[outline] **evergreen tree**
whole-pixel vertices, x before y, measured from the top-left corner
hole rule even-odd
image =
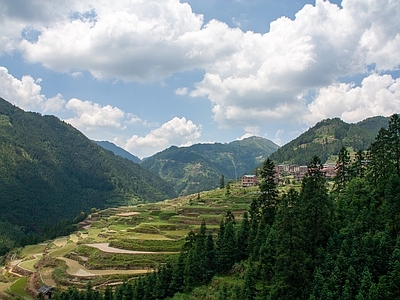
[[[174,294],[178,292],[182,292],[184,288],[185,265],[185,259],[186,255],[182,250],[177,261],[177,262],[173,267],[173,272],[171,281],[169,289],[171,294]]]
[[[270,228],[268,235],[260,249],[259,261],[260,263],[260,278],[264,284],[268,284],[270,281],[274,273],[275,260],[276,256],[276,244],[278,237],[274,226]]]
[[[388,141],[390,150],[389,152],[391,160],[393,163],[395,170],[395,174],[400,177],[400,118],[398,114],[393,114],[390,119],[388,127]]]
[[[244,260],[248,258],[249,241],[250,227],[250,223],[248,217],[248,212],[244,212],[243,215],[243,219],[240,226],[238,234],[238,260]]]
[[[221,273],[224,273],[230,270],[236,261],[237,255],[237,242],[235,230],[234,225],[234,220],[227,220],[223,227],[223,235],[218,237],[219,241],[219,247],[217,250],[216,257],[217,255],[218,268]]]
[[[365,169],[366,165],[364,152],[362,150],[358,150],[355,155],[355,159],[353,163],[351,164],[350,169],[351,177],[354,178],[354,177],[363,178],[365,174]]]
[[[220,180],[219,188],[222,189],[225,187],[225,179],[223,174],[222,173]]]
[[[336,174],[334,178],[334,189],[336,192],[340,192],[343,190],[350,179],[350,155],[348,151],[345,147],[342,147],[339,153],[335,168]]]
[[[230,182],[228,181],[225,187],[225,189],[226,187],[225,196],[229,198],[231,194],[230,186]]]
[[[311,279],[308,275],[305,267],[306,263],[309,259],[304,251],[305,247],[303,233],[303,221],[299,212],[299,195],[293,188],[286,194],[284,194],[278,207],[276,218],[274,225],[277,238],[276,243],[275,272],[272,281],[273,285],[269,295],[271,299],[301,299],[307,292]]]
[[[305,251],[311,258],[309,269],[312,275],[312,273],[315,267],[322,258],[317,256],[325,247],[332,232],[333,210],[333,204],[328,196],[325,177],[322,171],[322,165],[320,159],[314,155],[310,163],[306,177],[302,180],[302,186],[300,194],[299,209],[300,217],[304,226],[303,237],[306,247]]]
[[[113,292],[112,288],[108,285],[107,285],[105,290],[104,293],[104,300],[113,300]]]
[[[246,272],[244,278],[244,282],[242,295],[244,300],[251,300],[255,299],[256,293],[255,274],[254,268],[252,263],[251,263],[246,267]]]
[[[388,276],[388,288],[389,294],[391,299],[400,299],[400,251],[398,247],[397,246],[394,250],[390,260]]]
[[[188,253],[187,254],[185,261],[184,276],[184,290],[187,294],[189,292],[196,286],[197,280],[195,272],[196,272],[197,263],[194,249],[190,249]]]
[[[216,271],[216,262],[214,244],[213,236],[212,236],[211,232],[209,232],[206,239],[206,243],[205,248],[206,248],[205,255],[205,283],[206,283],[210,282]]]
[[[259,186],[260,194],[258,201],[259,201],[259,206],[263,215],[264,215],[268,224],[272,225],[274,219],[276,204],[277,206],[278,193],[276,179],[276,173],[274,163],[269,159],[265,160],[259,173],[260,178],[259,182]]]
[[[370,272],[368,268],[365,268],[362,274],[362,277],[360,287],[357,294],[356,299],[371,300],[369,296],[372,283],[371,273]]]

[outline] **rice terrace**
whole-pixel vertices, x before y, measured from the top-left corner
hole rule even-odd
[[[37,295],[37,290],[42,286],[55,287],[59,289],[64,289],[73,286],[83,290],[89,281],[97,289],[104,289],[106,285],[116,285],[153,271],[154,269],[170,260],[176,260],[185,242],[185,238],[190,231],[197,232],[202,222],[206,222],[207,230],[216,234],[223,216],[229,211],[239,220],[248,208],[253,198],[257,196],[257,187],[242,189],[231,184],[231,193],[228,198],[225,194],[225,189],[219,189],[156,203],[126,207],[112,208],[104,210],[94,210],[88,218],[79,224],[79,228],[75,233],[36,245],[30,245],[18,250],[12,254],[8,263],[3,269],[0,279],[0,294],[17,295],[25,299],[31,299]]]

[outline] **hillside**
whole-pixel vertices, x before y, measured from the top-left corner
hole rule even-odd
[[[231,179],[235,180],[244,174],[252,172],[256,167],[279,147],[269,140],[259,137],[251,137],[242,140],[224,144],[219,143],[209,144],[198,144],[188,147],[179,147],[173,146],[146,159],[142,162],[142,166],[157,174],[174,185],[179,194],[184,195],[212,189],[219,186],[221,176],[224,175],[225,181]]]
[[[141,161],[142,160],[138,157],[119,147],[112,143],[108,141],[93,141],[97,144],[106,149],[111,151],[115,154],[128,159],[134,162],[135,163],[140,163]]]
[[[12,226],[20,226],[25,233],[39,233],[45,225],[51,226],[64,219],[72,219],[82,211],[87,212],[92,208],[103,208],[145,201],[151,202],[158,201],[174,196],[174,190],[168,183],[139,165],[121,157],[117,156],[94,143],[73,127],[52,116],[43,116],[37,113],[26,112],[14,106],[0,98],[0,196],[0,222]]]
[[[319,156],[323,163],[327,161],[332,155],[337,155],[343,146],[351,148],[355,151],[360,150],[366,150],[374,139],[380,128],[388,126],[389,118],[379,116],[370,118],[354,124],[347,123],[338,118],[327,119],[320,122],[295,139],[283,146],[269,157],[276,163],[283,163],[304,165],[308,164],[311,158],[315,155]]]

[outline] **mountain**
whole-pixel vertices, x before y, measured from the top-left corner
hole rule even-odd
[[[94,141],[95,143],[108,150],[113,152],[115,154],[128,159],[134,162],[135,163],[140,163],[141,161],[142,160],[138,157],[119,147],[112,143],[108,141]]]
[[[92,208],[103,208],[134,203],[138,201],[158,201],[175,196],[174,188],[158,176],[129,160],[116,155],[94,143],[73,127],[53,116],[24,111],[0,98],[0,222],[20,226],[26,232],[40,232],[45,225],[52,225],[64,219],[72,219],[82,211],[87,212]]]
[[[351,147],[354,151],[361,150],[366,150],[374,140],[378,131],[383,127],[387,129],[389,118],[378,116],[366,119],[357,123],[347,123],[338,118],[328,119],[321,121],[301,135],[297,138],[288,143],[283,146],[269,157],[276,163],[281,163],[305,165],[309,163],[312,157],[316,154],[324,164],[332,155],[337,155],[342,147]]]
[[[247,173],[251,172],[264,160],[279,147],[271,141],[260,137],[251,137],[242,140],[224,144],[219,143],[209,144],[196,144],[189,147],[179,147],[173,146],[148,158],[143,160],[142,166],[157,174],[174,185],[178,193],[184,195],[198,192],[218,187],[220,182],[221,177],[223,174],[226,182],[229,179],[236,179]]]

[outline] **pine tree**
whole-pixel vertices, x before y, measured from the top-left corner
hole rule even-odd
[[[225,190],[225,195],[228,199],[230,197],[231,193],[230,186],[230,182],[228,181],[225,187],[226,191]]]
[[[389,151],[391,160],[394,164],[395,172],[399,177],[400,175],[400,118],[398,114],[393,114],[390,119],[388,127],[388,134],[390,153]]]
[[[112,288],[108,285],[107,285],[105,290],[104,293],[104,300],[113,300],[113,292]]]
[[[392,254],[389,265],[388,280],[388,290],[390,294],[391,299],[400,299],[400,249],[396,246]]]
[[[235,230],[234,225],[234,220],[227,220],[223,227],[223,235],[218,237],[219,241],[218,240],[219,247],[216,254],[219,268],[220,272],[224,273],[230,270],[236,261],[237,257],[237,242]]]
[[[335,168],[336,174],[334,178],[334,191],[338,192],[339,193],[343,190],[350,179],[350,155],[348,151],[345,147],[342,147],[339,153]]]
[[[302,221],[299,212],[299,195],[294,189],[290,189],[288,194],[284,194],[279,204],[276,217],[274,224],[277,238],[276,243],[275,270],[272,280],[273,285],[269,295],[271,299],[299,299],[303,297],[303,293],[307,293],[308,285],[311,280],[307,273],[305,262],[309,259],[304,251],[304,242]]]
[[[248,212],[244,212],[243,215],[243,219],[240,226],[238,234],[238,260],[244,260],[248,258],[249,239],[250,229],[250,223],[248,217]]]
[[[194,249],[190,249],[188,253],[187,254],[185,261],[184,276],[184,290],[186,293],[189,292],[196,286],[197,280],[195,272],[196,272],[197,263]]]
[[[185,261],[186,255],[182,250],[178,258],[178,259],[173,268],[173,273],[169,289],[171,294],[174,294],[178,292],[182,292],[184,288],[185,265]]]
[[[351,164],[350,169],[351,177],[353,178],[357,177],[359,178],[363,178],[365,174],[366,163],[365,158],[364,152],[362,150],[358,150],[355,155],[355,159],[353,163]]]
[[[370,300],[374,300],[369,298],[371,285],[372,285],[372,281],[371,274],[368,268],[366,267],[363,272],[362,275],[361,284],[357,294],[356,299]]]
[[[222,189],[225,187],[225,179],[223,174],[222,173],[220,180],[219,188]]]
[[[273,225],[272,224],[274,220],[275,210],[277,204],[278,194],[276,179],[276,173],[274,163],[269,159],[265,160],[259,173],[260,177],[259,184],[260,195],[258,200],[261,211],[269,225]]]
[[[314,155],[310,163],[306,177],[302,180],[302,186],[300,194],[299,209],[300,216],[303,221],[302,223],[304,227],[303,236],[307,249],[305,249],[307,254],[310,255],[311,259],[310,271],[312,272],[314,268],[318,263],[318,253],[325,247],[332,232],[333,210],[333,204],[328,196],[325,177],[322,171],[322,165],[320,159]]]
[[[244,300],[251,300],[255,299],[256,293],[255,274],[254,268],[252,263],[251,263],[246,267],[246,272],[244,278],[244,282],[242,295]]]

